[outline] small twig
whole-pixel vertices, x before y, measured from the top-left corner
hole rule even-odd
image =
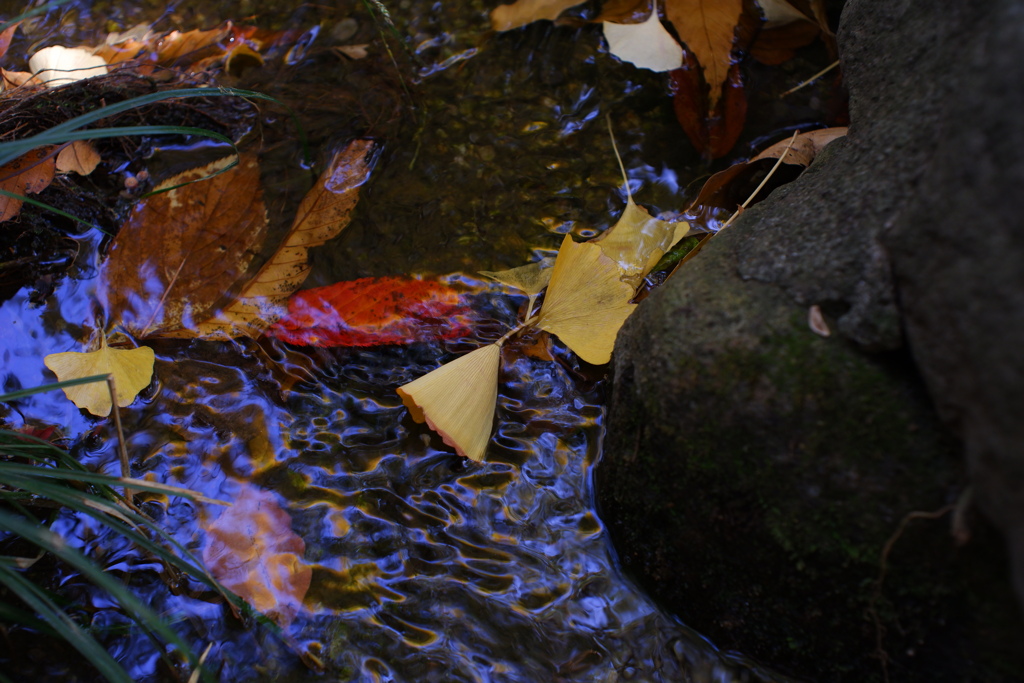
[[[509,331],[495,342],[500,348],[508,339],[517,333],[526,328],[533,325],[539,317],[539,314],[524,321]]]
[[[719,229],[715,234],[719,233],[729,226],[748,206],[770,179],[786,158],[799,134],[799,131],[794,131],[789,143],[770,171],[752,193],[748,197],[739,208]]]
[[[202,668],[209,653],[213,646],[213,642],[209,643],[200,657],[196,667],[193,671],[188,680],[188,683],[198,683]]]
[[[621,171],[628,199],[632,202],[631,188],[630,190],[629,181],[623,162],[619,153],[614,135],[610,113],[605,115],[613,148],[614,153]]]
[[[951,504],[931,512],[914,511],[907,514],[901,521],[896,530],[885,543],[879,560],[879,571],[869,603],[867,611],[871,618],[875,629],[876,650],[875,655],[881,663],[884,682],[889,683],[888,663],[889,657],[883,646],[883,639],[885,630],[877,609],[877,604],[882,596],[882,588],[888,569],[888,559],[893,547],[904,532],[910,521],[917,519],[937,519],[956,509],[956,504]]]
[[[119,411],[115,380],[113,375],[108,375],[106,380],[111,401],[112,413],[118,438],[121,473],[122,478],[131,478],[129,458],[126,447],[126,444]],[[124,497],[130,502],[133,500],[134,491],[126,486],[123,490]]]
[[[780,99],[789,95],[797,91],[810,84],[839,65],[841,61],[837,60],[831,64],[804,81],[783,93],[779,97]]]

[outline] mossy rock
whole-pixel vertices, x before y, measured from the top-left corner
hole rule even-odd
[[[822,338],[809,329],[806,311],[775,286],[738,278],[734,254],[748,234],[739,222],[644,303],[621,333],[614,363],[614,385],[605,455],[598,472],[598,502],[624,566],[662,603],[720,647],[734,649],[790,675],[813,680],[884,680],[882,657],[893,681],[999,681],[1024,676],[1024,659],[1016,646],[1024,635],[1006,576],[1000,541],[985,524],[972,523],[973,540],[959,548],[951,535],[952,508],[967,488],[958,446],[941,425],[908,356],[900,351],[871,355],[837,336]],[[893,537],[883,582],[879,582],[884,548]],[[937,512],[934,518],[912,517],[898,534],[906,515]]]

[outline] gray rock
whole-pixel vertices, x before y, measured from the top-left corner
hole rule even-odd
[[[1002,538],[981,516],[968,516],[972,540],[958,549],[950,533],[951,510],[972,483],[977,505],[1009,539],[1019,594],[1024,595],[1024,390],[1024,232],[1013,198],[1023,179],[1024,4],[1008,0],[851,2],[845,8],[838,37],[851,101],[849,137],[832,145],[803,176],[749,211],[645,302],[623,329],[616,349],[606,454],[597,476],[602,511],[626,568],[683,620],[718,643],[799,676],[823,680],[884,680],[882,661],[894,681],[1018,680],[1024,676],[1024,627],[1010,585]],[[825,340],[807,329],[807,308],[819,304],[835,334]]]

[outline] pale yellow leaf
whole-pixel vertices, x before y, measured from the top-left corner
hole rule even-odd
[[[44,359],[45,365],[56,374],[60,382],[89,376],[110,374],[114,377],[119,407],[126,407],[132,403],[140,392],[149,385],[152,377],[155,357],[152,348],[140,347],[132,349],[112,349],[104,343],[99,350],[91,352],[66,352],[47,355]],[[112,408],[108,386],[104,381],[64,388],[66,396],[79,407],[97,416],[108,416]]]
[[[91,142],[84,140],[76,140],[62,149],[56,159],[56,167],[58,171],[65,173],[73,172],[82,175],[90,175],[102,159]]]
[[[490,437],[497,396],[498,375],[500,363],[500,345],[491,344],[464,355],[401,387],[397,391],[416,422],[426,422],[432,429],[440,434],[445,443],[455,448],[458,454],[476,461],[482,461]]]
[[[491,13],[492,28],[496,31],[506,31],[520,27],[538,20],[555,20],[567,9],[582,4],[583,0],[518,0],[514,3],[497,7]]]
[[[602,364],[609,362],[619,328],[636,306],[630,302],[635,288],[622,280],[622,274],[617,263],[603,253],[601,246],[592,242],[575,243],[568,234],[562,243],[543,305],[536,326],[556,335],[587,363]]]
[[[287,299],[301,286],[309,272],[308,248],[321,245],[341,232],[348,224],[358,199],[360,188],[368,179],[373,166],[372,159],[373,141],[362,139],[354,141],[338,153],[300,204],[291,228],[273,256],[262,266],[234,300],[214,315],[190,329],[183,329],[164,336],[183,337],[257,337],[287,312]]]
[[[604,254],[618,265],[625,280],[635,287],[675,243],[690,232],[690,225],[684,221],[675,223],[661,220],[653,217],[629,197],[625,209],[616,224],[591,241],[599,245]]]
[[[782,26],[798,21],[812,21],[808,16],[799,10],[786,0],[757,0],[757,3],[761,8],[764,14],[766,22],[764,28],[772,28]]]
[[[743,0],[667,0],[666,5],[666,15],[682,41],[693,54],[702,68],[706,82],[710,87],[708,111],[713,112],[722,92],[722,88],[727,79],[733,61],[732,52],[735,29],[740,20],[743,9]]]
[[[609,52],[620,59],[631,63],[638,67],[660,72],[681,68],[683,63],[683,49],[662,24],[655,5],[649,16],[644,22],[637,24],[622,24],[605,21],[602,26],[609,48]]]
[[[546,258],[539,261],[522,266],[502,271],[480,271],[481,275],[520,290],[529,295],[539,294],[549,283],[555,259],[551,258]]]
[[[43,83],[50,87],[55,87],[95,76],[108,74],[105,60],[88,49],[82,48],[67,48],[60,46],[51,46],[38,51],[29,60],[29,69]]]

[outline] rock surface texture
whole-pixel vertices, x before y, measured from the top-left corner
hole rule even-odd
[[[1024,181],[1024,3],[1007,0],[849,0],[837,33],[851,107],[850,135],[830,146],[803,176],[749,211],[642,304],[619,336],[606,453],[598,472],[598,500],[624,565],[658,599],[722,648],[735,649],[785,673],[809,680],[996,681],[1024,679],[1024,628],[1012,584],[1024,599],[1024,364],[1024,224],[1014,197]],[[834,334],[824,339],[808,329],[807,316],[811,305],[820,305]],[[950,531],[955,518],[963,542],[958,545]]]

